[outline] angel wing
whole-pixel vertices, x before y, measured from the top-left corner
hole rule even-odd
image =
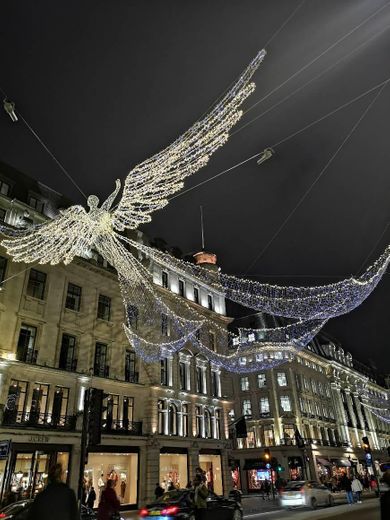
[[[183,180],[206,165],[211,155],[227,141],[230,129],[236,124],[241,117],[243,112],[238,109],[248,96],[254,91],[255,85],[249,82],[265,56],[266,52],[261,50],[238,79],[208,115],[194,124],[191,128],[165,149],[157,154],[141,163],[131,170],[126,179],[122,197],[113,215],[113,225],[119,232],[126,228],[135,229],[142,223],[149,222],[151,218],[150,213],[164,207],[168,202],[167,197],[180,190],[183,186]]]
[[[92,246],[95,236],[91,231],[91,223],[84,208],[81,206],[75,205],[65,210],[61,211],[59,215],[49,222],[32,227],[19,233],[9,228],[2,227],[0,231],[8,237],[1,242],[14,261],[30,263],[37,262],[43,264],[45,263],[56,264],[62,261],[66,264],[70,263],[74,257]]]

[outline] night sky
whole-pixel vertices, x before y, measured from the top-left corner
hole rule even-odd
[[[166,146],[201,116],[276,32],[300,4],[299,9],[267,46],[267,57],[255,76],[257,88],[244,107],[266,98],[244,116],[238,128],[261,115],[229,140],[214,156],[207,167],[186,181],[186,190],[278,142],[390,77],[390,3],[383,0],[211,0],[68,1],[62,2],[25,0],[3,4],[0,21],[0,87],[16,104],[22,114],[85,192],[104,197],[113,191],[115,178],[124,178],[131,167]],[[245,274],[270,283],[301,285],[330,283],[358,273],[379,255],[390,241],[389,210],[390,116],[390,83],[384,90],[338,154],[271,244],[262,251],[334,154],[379,91],[374,90],[339,112],[275,147],[275,156],[259,167],[254,160],[174,199],[142,229],[152,237],[161,237],[186,253],[200,249],[199,204],[204,206],[206,248],[217,253],[220,266],[228,273]],[[389,278],[386,274],[378,288],[358,310],[329,322],[325,329],[362,361],[373,361],[381,371],[390,372],[388,328]],[[84,199],[22,123],[14,124],[3,111],[0,115],[0,159],[82,204]],[[320,77],[293,95],[294,91],[322,73]],[[330,49],[326,50],[361,24],[359,28]]]

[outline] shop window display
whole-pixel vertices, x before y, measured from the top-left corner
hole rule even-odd
[[[266,480],[271,481],[271,471],[264,469],[265,470],[259,469],[253,469],[247,470],[248,486],[248,491],[255,491],[260,490],[264,481]]]
[[[84,477],[85,492],[87,496],[89,491],[93,485],[96,493],[96,499],[93,507],[97,507],[103,490],[106,486],[107,480],[112,480],[114,484],[113,488],[122,504],[137,504],[138,474],[138,453],[90,453],[88,457],[88,462],[85,466]]]
[[[178,488],[185,488],[188,482],[188,462],[187,454],[161,453],[160,456],[160,485],[166,492],[173,487]]]
[[[209,489],[218,495],[223,495],[222,471],[221,460],[221,455],[205,454],[199,454],[199,463],[200,467],[206,474],[206,482]]]
[[[17,499],[32,498],[44,488],[47,483],[48,470],[50,466],[57,462],[62,464],[64,471],[63,478],[65,482],[67,478],[69,457],[69,453],[52,451],[52,452],[35,451],[28,453],[16,453],[11,469],[10,484],[10,491],[15,494]]]

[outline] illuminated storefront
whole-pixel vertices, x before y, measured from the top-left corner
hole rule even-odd
[[[206,454],[206,450],[201,450],[199,457],[199,465],[202,470],[206,473],[206,482],[209,489],[214,492],[218,495],[223,495],[222,465],[221,460],[221,455],[215,451],[207,453]]]
[[[64,471],[63,478],[66,482],[68,475],[70,453],[70,447],[53,445],[31,445],[13,444],[7,477],[7,481],[5,484],[5,489],[15,493],[17,498],[32,498],[43,489],[47,482],[47,477],[49,468],[56,463],[61,463]]]
[[[188,480],[188,456],[185,450],[181,450],[173,448],[172,450],[165,449],[163,448],[160,453],[160,484],[164,490],[168,490],[173,486],[177,488],[183,488],[187,486]]]
[[[271,470],[267,469],[264,463],[256,459],[245,460],[244,471],[247,477],[248,492],[257,492],[261,489],[262,483],[266,480],[271,480]]]
[[[87,495],[89,490],[93,486],[96,493],[96,499],[94,507],[97,507],[101,493],[106,485],[107,480],[112,480],[114,489],[121,504],[132,505],[136,505],[138,498],[138,452],[124,453],[123,452],[109,451],[104,446],[105,452],[89,453],[87,462],[84,472],[84,484]]]

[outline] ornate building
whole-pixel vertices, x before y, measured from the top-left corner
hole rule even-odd
[[[88,388],[102,389],[105,393],[101,444],[90,449],[85,463],[84,478],[98,490],[112,477],[123,507],[137,507],[152,497],[156,483],[186,486],[198,466],[205,470],[209,484],[217,493],[227,493],[234,483],[244,490],[255,491],[265,474],[260,463],[264,447],[268,447],[285,469],[282,475],[293,476],[304,471],[313,478],[339,464],[359,464],[364,459],[360,446],[361,436],[368,435],[376,451],[389,445],[389,429],[362,408],[357,389],[361,381],[380,393],[384,390],[354,366],[351,358],[331,343],[314,342],[292,362],[264,373],[241,376],[225,373],[190,346],[158,363],[146,364],[134,354],[123,331],[124,311],[116,274],[94,251],[86,251],[84,258],[78,258],[68,266],[15,264],[0,251],[0,401],[0,441],[12,441],[11,453],[0,461],[0,486],[31,497],[43,486],[50,463],[61,461],[66,469],[69,485],[77,489],[81,462],[80,445],[85,393]],[[54,217],[59,208],[70,204],[61,195],[5,165],[0,165],[0,219],[17,228]],[[173,301],[172,292],[226,330],[232,319],[226,317],[224,294],[144,259],[161,297]],[[247,416],[248,434],[247,439],[231,439],[233,420],[243,415]],[[215,269],[216,256],[201,251],[194,260],[206,269]],[[305,449],[296,448],[294,433],[297,427],[305,439]],[[161,315],[161,336],[170,336],[169,320]],[[210,330],[209,343],[214,350],[220,348]],[[146,241],[146,237],[137,231],[136,240]]]
[[[388,459],[387,449],[390,444],[390,426],[373,415],[363,405],[361,390],[365,385],[371,392],[384,395],[385,389],[375,382],[375,376],[369,368],[356,361],[338,345],[321,333],[313,342],[292,361],[268,371],[234,378],[234,392],[240,398],[235,401],[234,414],[238,417],[244,415],[247,419],[248,438],[244,439],[234,439],[235,448],[232,454],[235,479],[239,478],[242,489],[249,492],[258,490],[262,480],[271,476],[264,462],[264,449],[268,448],[282,469],[279,473],[282,478],[330,478],[352,470],[364,473],[367,468],[365,453],[362,447],[362,437],[368,436],[375,461],[383,461]],[[296,430],[302,436],[302,447],[297,447]],[[266,320],[267,316],[257,315],[256,320]]]
[[[4,488],[31,495],[42,487],[50,463],[60,460],[68,470],[68,481],[76,490],[79,478],[81,426],[86,388],[103,389],[106,395],[102,420],[103,433],[101,445],[90,450],[85,467],[85,478],[92,481],[97,491],[109,476],[115,480],[117,493],[124,505],[136,507],[152,497],[156,482],[186,486],[198,465],[205,470],[211,486],[220,494],[229,489],[231,480],[227,452],[228,439],[227,414],[231,407],[231,380],[190,347],[158,363],[146,364],[136,357],[123,331],[124,310],[116,273],[92,250],[69,266],[27,265],[14,263],[2,252],[0,258],[2,289],[0,293],[0,362],[1,380],[0,399],[1,417],[0,440],[12,440],[12,449],[9,460],[0,461],[1,478],[5,479]],[[4,165],[0,170],[0,217],[8,224],[18,227],[50,219],[64,202],[59,194]],[[198,285],[150,262],[149,267],[162,297],[169,299],[173,291],[225,329],[231,320],[226,317],[224,296],[204,285]],[[211,255],[198,255],[197,262],[211,269],[215,258]],[[169,321],[161,317],[161,336],[170,336]],[[137,240],[144,240],[143,234],[137,233]]]

